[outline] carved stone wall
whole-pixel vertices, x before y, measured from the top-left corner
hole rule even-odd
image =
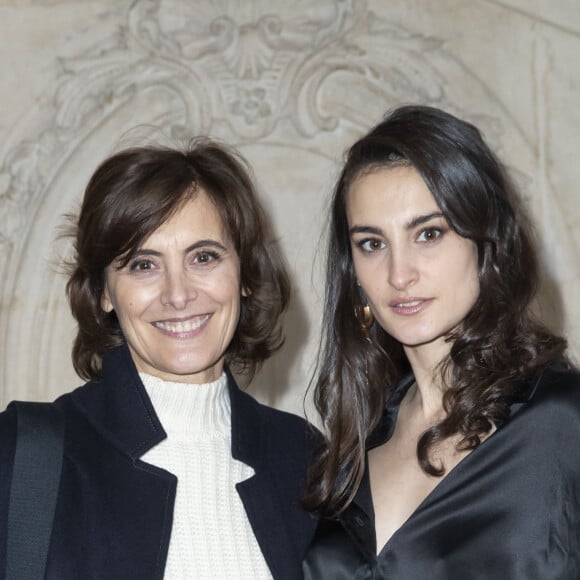
[[[577,190],[580,174],[576,151],[580,133],[578,98],[580,87],[580,5],[574,0],[487,0],[412,0],[385,2],[378,0],[195,0],[34,0],[7,2],[0,2],[0,24],[5,46],[0,56],[3,111],[0,122],[0,404],[13,399],[49,399],[81,383],[70,367],[69,354],[74,328],[65,299],[61,261],[68,251],[68,241],[58,237],[64,214],[75,210],[89,175],[100,160],[120,146],[148,141],[181,142],[196,134],[209,134],[236,145],[254,166],[262,197],[285,249],[294,278],[295,295],[288,322],[288,344],[263,370],[250,388],[263,401],[301,413],[303,395],[315,360],[322,291],[320,260],[327,202],[344,149],[390,108],[404,102],[420,102],[443,107],[475,122],[512,169],[539,224],[546,279],[540,304],[550,325],[569,334],[575,354],[580,352],[580,314],[574,303],[580,289],[580,207]]]

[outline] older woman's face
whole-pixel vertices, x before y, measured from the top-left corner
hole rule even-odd
[[[119,269],[115,261],[106,270],[106,281],[102,304],[104,311],[115,311],[132,356],[138,370],[171,381],[191,383],[206,383],[217,379],[222,372],[224,354],[233,337],[238,323],[240,307],[240,265],[238,256],[215,207],[208,196],[201,189],[199,194],[148,237],[126,266]]]
[[[404,346],[408,356],[414,351],[423,353],[436,363],[449,351],[449,344],[445,339],[446,335],[462,321],[473,306],[479,294],[477,247],[474,242],[460,236],[450,227],[421,176],[412,166],[399,166],[380,169],[369,174],[365,174],[353,183],[347,196],[347,213],[355,271],[359,282],[365,293],[372,311],[380,326]]]

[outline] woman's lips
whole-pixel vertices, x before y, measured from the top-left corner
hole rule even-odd
[[[210,318],[210,314],[206,314],[183,320],[171,320],[157,321],[152,324],[166,334],[174,336],[178,336],[182,337],[187,336],[192,336],[198,333]]]
[[[423,310],[429,306],[433,300],[432,298],[416,298],[412,298],[396,299],[389,302],[389,306],[394,313],[402,315],[413,315]]]

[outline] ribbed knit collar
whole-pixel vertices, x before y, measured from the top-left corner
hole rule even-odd
[[[170,440],[198,440],[227,437],[231,435],[231,408],[225,372],[216,381],[205,384],[189,384],[167,381],[145,373],[138,373],[141,379],[157,415]]]

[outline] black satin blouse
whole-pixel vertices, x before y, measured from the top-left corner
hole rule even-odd
[[[305,580],[488,580],[580,580],[580,374],[559,364],[546,369],[534,380],[524,385],[520,397],[511,404],[510,419],[449,472],[381,549],[377,555],[373,509],[368,471],[353,501],[339,520],[321,522],[303,566]],[[399,404],[414,378],[410,375],[397,387],[369,447],[380,445],[389,439],[393,431]]]

